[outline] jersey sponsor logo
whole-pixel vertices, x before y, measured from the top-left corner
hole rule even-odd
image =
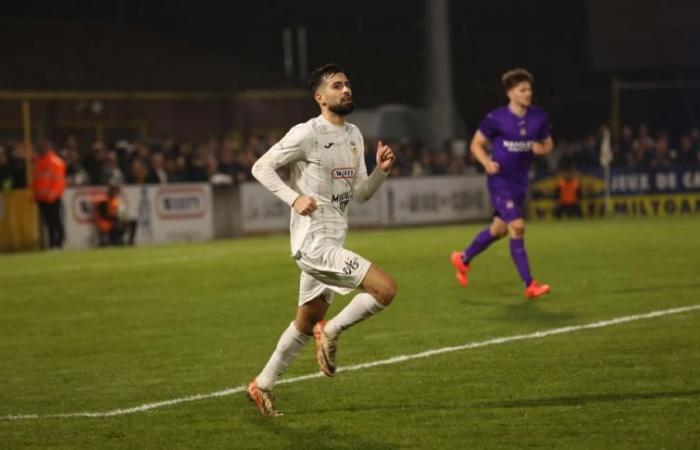
[[[507,151],[512,152],[525,152],[530,151],[532,145],[535,141],[514,141],[504,140],[503,145]]]
[[[337,204],[341,211],[345,211],[349,202],[352,197],[352,190],[337,194],[333,194],[331,200],[332,204]]]
[[[356,169],[354,168],[334,168],[332,171],[333,178],[336,179],[350,179],[354,178],[356,173]]]
[[[345,265],[342,270],[348,276],[352,275],[352,274],[355,270],[359,268],[359,260],[357,256],[353,256],[355,257],[348,257],[345,261]]]

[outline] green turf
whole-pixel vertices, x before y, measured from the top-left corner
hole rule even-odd
[[[0,420],[0,448],[630,448],[700,448],[700,309],[690,312],[600,328],[449,353],[427,358],[282,385],[275,392],[285,417],[261,418],[242,394],[200,400],[112,418],[43,418],[28,420]],[[238,387],[251,379],[262,367],[295,310],[299,272],[289,256],[287,236],[157,247],[0,256],[0,415],[100,412]],[[346,245],[380,265],[397,279],[400,293],[388,310],[343,334],[338,356],[341,367],[443,347],[700,303],[700,219],[684,219],[546,223],[532,224],[527,231],[528,252],[536,277],[553,285],[553,294],[535,302],[526,301],[505,241],[497,243],[474,262],[469,289],[458,288],[448,261],[449,252],[466,244],[483,225],[351,232]],[[289,378],[318,371],[308,344],[285,376]],[[338,297],[329,313],[335,314],[351,297]]]

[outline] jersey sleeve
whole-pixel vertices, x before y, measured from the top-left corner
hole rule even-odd
[[[311,133],[311,128],[306,124],[299,124],[290,129],[284,137],[267,151],[266,155],[275,170],[292,162],[306,159],[307,139]]]
[[[308,147],[309,136],[311,135],[311,128],[305,124],[301,124],[292,128],[279,142],[274,145],[253,165],[252,172],[253,176],[264,186],[291,207],[300,194],[295,191],[284,182],[276,172],[277,169],[293,162],[305,160]]]
[[[481,122],[478,129],[489,141],[493,141],[497,137],[498,133],[498,123],[493,113],[489,113]]]
[[[377,166],[372,173],[373,174],[368,175],[364,156],[364,140],[360,137],[361,153],[358,152],[360,156],[355,181],[353,188],[353,198],[359,203],[363,203],[370,199],[388,177],[389,172],[384,172]]]

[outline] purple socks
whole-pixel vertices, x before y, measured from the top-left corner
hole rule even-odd
[[[490,233],[489,226],[477,234],[470,246],[466,248],[462,256],[462,260],[465,265],[469,263],[472,259],[487,248],[495,239]]]
[[[526,287],[529,286],[532,281],[532,277],[530,273],[530,269],[523,239],[510,239],[510,248],[511,256],[518,272]]]

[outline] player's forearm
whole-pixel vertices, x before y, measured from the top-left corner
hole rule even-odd
[[[491,159],[486,150],[481,144],[477,143],[472,143],[470,149],[473,155],[485,169],[487,164]]]
[[[266,153],[252,166],[252,175],[266,188],[291,207],[300,194],[292,189],[280,178]]]
[[[359,181],[353,188],[353,197],[358,203],[363,203],[370,199],[388,177],[389,172],[385,172],[376,167],[373,172],[367,177]]]
[[[542,152],[539,154],[544,155],[550,153],[553,149],[554,147],[552,139],[548,139],[542,142]]]

